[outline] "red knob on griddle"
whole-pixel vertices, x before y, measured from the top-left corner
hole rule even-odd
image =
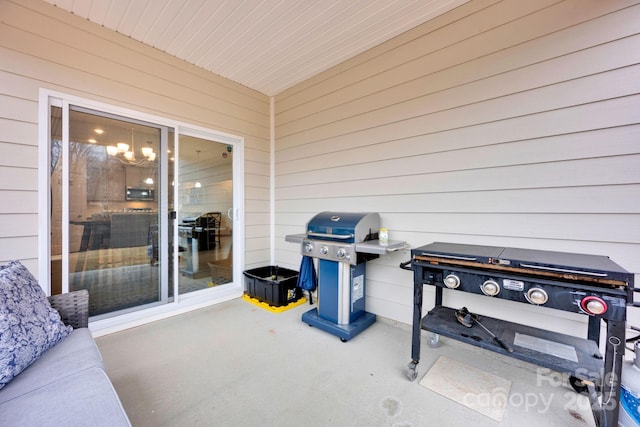
[[[603,314],[607,311],[608,307],[605,301],[599,297],[593,296],[586,296],[581,301],[581,307],[587,314],[594,315],[599,315]]]

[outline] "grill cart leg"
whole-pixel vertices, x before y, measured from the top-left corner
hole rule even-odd
[[[413,312],[412,335],[412,351],[411,355],[412,359],[408,366],[407,378],[411,381],[415,380],[417,377],[417,368],[420,358],[420,348],[421,344],[420,340],[421,336],[421,322],[423,290],[423,286],[422,281],[414,280],[414,303]],[[413,275],[417,274],[415,271]]]
[[[618,426],[618,421],[620,401],[620,394],[621,378],[623,359],[625,348],[625,321],[619,321],[607,320],[607,326],[606,345],[604,365],[604,372],[601,389],[602,393],[602,403],[593,412],[599,427],[614,427]]]
[[[599,318],[590,316],[588,319],[588,328],[587,339],[591,340],[597,343],[601,342],[600,341],[600,331],[601,321]]]

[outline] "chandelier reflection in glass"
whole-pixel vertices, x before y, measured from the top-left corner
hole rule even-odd
[[[129,165],[137,166],[148,162],[152,162],[156,159],[156,154],[151,146],[143,146],[141,149],[142,158],[136,159],[134,139],[134,130],[132,127],[131,132],[131,146],[126,143],[120,142],[115,145],[110,145],[106,147],[106,150],[109,155],[117,159],[123,163]]]

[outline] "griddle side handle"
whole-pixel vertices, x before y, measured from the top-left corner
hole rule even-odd
[[[411,260],[404,262],[400,263],[399,267],[402,269],[410,271],[412,270],[412,267],[410,265],[412,262],[412,260]]]

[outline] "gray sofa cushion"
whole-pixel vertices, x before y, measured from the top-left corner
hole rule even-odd
[[[0,391],[0,403],[5,402],[43,386],[54,382],[66,376],[94,367],[103,367],[103,360],[89,329],[84,327],[75,330],[61,342],[44,353],[39,359],[17,376]]]
[[[58,312],[52,308],[43,291],[31,273],[18,261],[13,261],[0,267],[0,389],[9,383],[12,379],[38,359],[41,355],[71,333],[72,328],[64,325]]]
[[[20,397],[0,404],[0,424],[10,426],[33,427],[56,426],[74,427],[101,427],[130,426],[128,418],[112,385],[105,372],[101,368],[93,367],[63,378],[54,383],[46,385]]]

